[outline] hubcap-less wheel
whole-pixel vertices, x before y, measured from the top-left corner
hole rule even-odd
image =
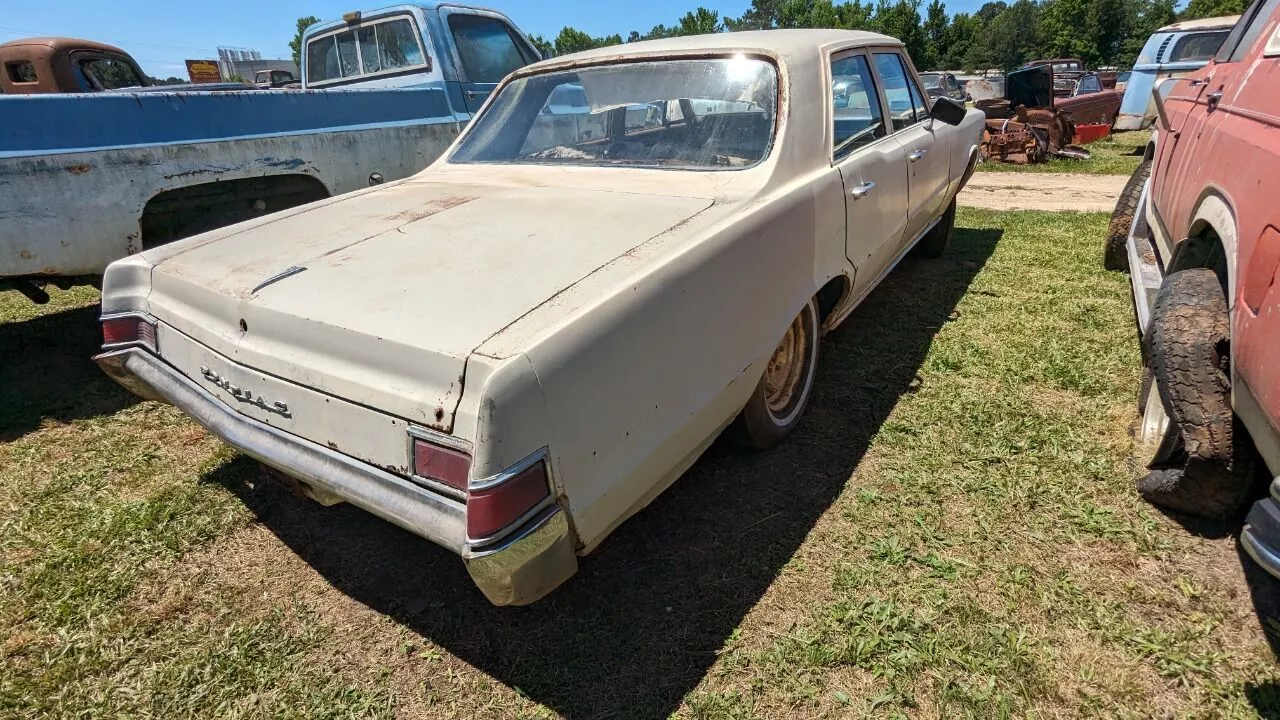
[[[1178,434],[1171,426],[1171,422],[1160,395],[1156,382],[1152,379],[1146,386],[1146,396],[1142,405],[1143,409],[1139,424],[1138,443],[1141,456],[1147,462],[1149,467],[1168,462],[1175,451],[1178,440]]]
[[[779,419],[786,418],[794,408],[795,400],[800,396],[805,378],[806,355],[810,340],[807,336],[808,332],[803,316],[798,316],[789,327],[770,360],[766,369],[764,380],[765,403],[771,415]]]

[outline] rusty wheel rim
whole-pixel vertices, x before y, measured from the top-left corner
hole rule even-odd
[[[785,416],[802,390],[807,359],[807,348],[809,344],[808,331],[802,315],[794,319],[769,361],[765,374],[764,393],[766,406],[775,417]]]

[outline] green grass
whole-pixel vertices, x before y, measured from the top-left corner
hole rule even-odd
[[[1016,172],[1073,173],[1129,176],[1136,170],[1141,160],[1140,148],[1145,147],[1150,137],[1150,131],[1120,132],[1086,146],[1091,155],[1089,159],[1082,160],[1054,157],[1043,163],[1031,165],[1018,165],[995,162],[980,163],[976,169],[981,172]]]
[[[92,292],[56,293],[51,307],[35,308],[11,293],[0,295],[0,343],[19,349],[0,377],[0,717],[426,717],[430,718],[675,717],[707,720],[796,717],[1265,717],[1280,711],[1280,672],[1262,631],[1280,624],[1258,614],[1252,599],[1276,590],[1247,569],[1231,538],[1199,539],[1137,498],[1129,437],[1139,366],[1124,276],[1100,270],[1099,247],[1106,216],[961,210],[956,242],[943,260],[906,262],[824,345],[813,403],[798,433],[771,453],[751,453],[718,444],[676,485],[604,544],[568,585],[530,609],[493,609],[471,588],[456,559],[350,508],[320,509],[273,489],[253,464],[239,459],[170,407],[133,401],[86,361],[96,341]]]

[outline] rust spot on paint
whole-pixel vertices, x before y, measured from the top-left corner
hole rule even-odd
[[[436,407],[434,413],[435,419],[438,421],[442,419],[444,415],[444,411],[442,407]]]
[[[28,250],[24,249],[19,254],[20,258],[24,260],[28,260],[33,257],[32,253]]]
[[[326,443],[328,447],[334,450],[338,450],[339,449],[337,443],[333,441],[329,441]]]
[[[407,224],[421,220],[435,214],[469,202],[477,198],[473,196],[450,196],[428,202],[420,207],[408,209],[396,214],[387,216],[386,220],[397,221],[403,221]]]
[[[66,167],[66,171],[74,175],[82,175],[92,171],[92,166],[88,164],[76,164]]]

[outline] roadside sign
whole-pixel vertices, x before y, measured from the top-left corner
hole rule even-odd
[[[213,60],[189,60],[185,61],[191,83],[196,84],[218,83],[222,82],[222,79],[217,61]]]

